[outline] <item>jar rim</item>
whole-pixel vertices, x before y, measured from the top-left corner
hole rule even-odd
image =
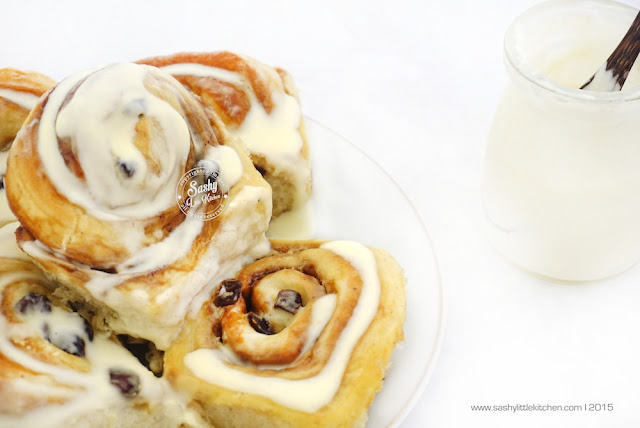
[[[608,103],[640,100],[640,84],[628,90],[609,92],[589,91],[571,87],[558,83],[536,68],[528,58],[519,45],[520,39],[525,36],[521,33],[528,20],[533,20],[553,8],[565,7],[568,12],[572,8],[588,9],[607,8],[633,11],[635,15],[638,11],[630,5],[609,0],[547,0],[528,9],[516,17],[507,30],[505,35],[503,44],[505,65],[509,71],[513,70],[521,77],[535,86],[567,99],[589,103]]]

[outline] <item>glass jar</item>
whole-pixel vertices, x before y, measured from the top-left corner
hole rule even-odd
[[[640,259],[640,86],[640,67],[634,66],[622,92],[592,92],[578,89],[608,57],[629,27],[637,12],[629,6],[606,0],[552,0],[534,6],[515,19],[505,35],[504,55],[509,81],[496,112],[486,148],[482,194],[488,238],[500,253],[517,265],[529,271],[552,278],[571,281],[593,280],[614,275],[630,267]]]

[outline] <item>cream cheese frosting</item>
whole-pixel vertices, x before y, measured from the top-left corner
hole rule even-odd
[[[268,113],[252,91],[246,91],[250,101],[250,108],[242,123],[238,126],[230,126],[229,130],[231,134],[240,139],[250,153],[263,156],[276,167],[285,172],[294,181],[294,187],[299,194],[296,200],[306,201],[306,190],[310,175],[308,160],[301,155],[303,141],[299,129],[302,119],[302,115],[299,104],[295,97],[283,91],[272,91],[272,97],[274,108]],[[242,74],[219,68],[195,63],[178,63],[160,67],[160,69],[173,75],[189,75],[201,77],[211,77],[221,81],[240,86],[246,86],[250,84]],[[279,79],[271,79],[279,82]]]
[[[75,419],[80,415],[88,416],[97,412],[128,408],[131,402],[111,381],[110,374],[117,372],[134,377],[137,384],[136,400],[143,401],[162,410],[165,417],[176,425],[183,423],[191,424],[198,419],[186,406],[184,398],[172,390],[166,380],[157,378],[123,347],[109,338],[105,333],[98,332],[89,334],[84,320],[80,315],[50,303],[47,311],[30,310],[21,314],[16,310],[19,322],[12,321],[4,313],[0,313],[0,353],[3,357],[34,373],[34,377],[20,377],[4,379],[0,392],[19,396],[50,397],[61,397],[62,401],[16,413],[11,413],[19,409],[0,410],[0,425],[8,427],[29,426],[81,426],[87,422]],[[34,357],[15,345],[29,338],[42,338],[68,353],[78,355],[88,362],[88,369],[74,368]],[[14,230],[20,225],[16,222],[0,228],[0,258],[6,259],[29,260],[15,243]],[[46,281],[41,272],[25,270],[0,275],[0,292],[11,283],[18,281]],[[53,381],[44,385],[39,376],[48,376]],[[81,348],[77,343],[78,338],[83,339]]]
[[[0,88],[0,97],[16,104],[28,110],[32,110],[40,97],[30,93],[8,89]],[[6,224],[16,219],[9,207],[6,197],[6,193],[3,187],[0,191],[0,225]],[[7,161],[9,154],[9,149],[0,152],[0,179],[5,176],[7,165]]]
[[[202,107],[198,101],[170,75],[154,67],[125,62],[82,72],[64,79],[49,93],[38,127],[37,152],[46,176],[61,195],[96,219],[107,221],[129,254],[122,260],[109,264],[109,271],[103,271],[67,258],[63,250],[52,249],[38,240],[21,242],[21,247],[32,257],[83,271],[88,278],[82,285],[95,299],[119,314],[109,324],[114,330],[151,340],[161,349],[167,347],[177,332],[193,298],[203,289],[214,285],[237,270],[250,257],[257,256],[250,249],[266,247],[260,242],[268,242],[264,235],[271,213],[271,193],[267,185],[252,168],[250,172],[259,178],[244,179],[249,163],[228,140],[232,138],[218,122],[225,145],[208,144],[201,140],[207,137],[181,109]],[[220,181],[229,191],[229,200],[222,213],[222,221],[213,229],[209,228],[211,243],[198,254],[198,263],[187,272],[180,272],[181,282],[153,295],[142,287],[118,287],[124,283],[168,267],[190,255],[196,240],[203,232],[206,219],[187,216],[166,232],[158,230],[157,239],[151,243],[146,231],[148,223],[172,208],[177,209],[176,188],[189,162],[205,162],[216,167]],[[83,173],[79,174],[67,165],[64,150],[59,149],[61,142],[69,145]],[[145,137],[144,153],[136,141],[142,116],[152,124]],[[170,91],[166,101],[153,93],[159,90]],[[181,99],[189,101],[187,107],[176,106]],[[249,180],[237,188],[233,187],[242,180]],[[203,116],[199,120],[217,120]]]
[[[351,318],[342,332],[327,363],[317,375],[308,378],[296,380],[252,375],[233,367],[238,364],[238,359],[230,355],[231,350],[198,349],[191,352],[184,357],[185,366],[196,376],[209,383],[218,385],[240,392],[262,395],[288,407],[309,412],[315,411],[331,401],[339,387],[351,353],[375,316],[380,298],[380,283],[377,272],[377,266],[374,254],[364,245],[350,241],[330,241],[320,247],[329,250],[344,258],[360,273],[363,283],[361,293]],[[336,294],[329,294],[318,299],[313,304],[311,326],[305,350],[316,340],[334,310],[336,302]]]

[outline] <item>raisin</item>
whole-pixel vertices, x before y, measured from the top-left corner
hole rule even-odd
[[[260,333],[267,335],[271,335],[276,334],[268,320],[265,319],[252,312],[248,313],[248,319],[250,324],[253,328],[255,330]]]
[[[118,161],[117,164],[118,169],[119,169],[126,178],[130,178],[134,175],[136,171],[135,164],[128,162],[122,161]]]
[[[214,301],[214,304],[219,307],[227,306],[232,304],[236,302],[239,298],[241,292],[241,288],[242,282],[236,279],[231,279],[223,281],[219,292]]]
[[[101,268],[103,267],[91,267],[92,270],[94,270],[110,274],[114,274],[118,273],[117,269],[113,267]]]
[[[128,398],[132,398],[138,395],[140,388],[140,381],[138,375],[119,369],[110,369],[109,371],[110,383],[117,388],[124,397]]]
[[[61,348],[62,350],[66,352],[83,358],[86,354],[85,347],[86,349],[85,341],[81,338],[77,336],[74,336],[74,339],[70,346]]]
[[[83,319],[84,329],[89,341],[93,341],[94,335],[94,331],[91,325],[87,319],[83,317],[82,316]]]
[[[284,290],[279,290],[274,306],[292,314],[295,314],[302,305],[302,299],[300,294],[293,290],[288,289]]]
[[[51,312],[51,303],[49,299],[45,296],[34,292],[30,292],[24,296],[16,303],[15,307],[20,313],[24,314],[32,310],[36,310],[42,313],[47,313]]]

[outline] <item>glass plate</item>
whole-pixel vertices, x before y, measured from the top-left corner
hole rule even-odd
[[[346,239],[381,248],[389,251],[404,269],[407,280],[407,316],[404,329],[405,339],[394,352],[392,363],[386,375],[383,388],[376,397],[369,412],[368,428],[398,426],[410,411],[424,388],[437,358],[443,331],[443,293],[435,257],[427,231],[414,207],[391,177],[364,152],[337,134],[308,117],[306,123],[311,149],[313,176],[313,189],[310,207],[313,237],[321,239]]]

